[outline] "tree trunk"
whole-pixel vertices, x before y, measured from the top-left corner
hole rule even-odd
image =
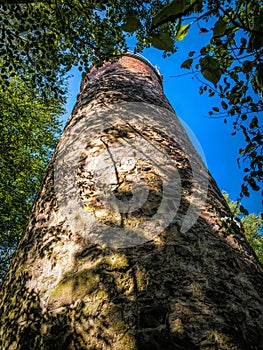
[[[214,349],[263,350],[263,272],[262,267],[234,220],[216,184],[193,147],[163,92],[160,76],[154,67],[140,56],[128,54],[114,64],[107,63],[99,69],[93,68],[84,81],[74,109],[47,170],[27,227],[2,285],[1,296],[1,328],[0,341],[2,350],[54,349],[175,350]]]

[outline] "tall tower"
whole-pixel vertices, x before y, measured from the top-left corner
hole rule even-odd
[[[163,92],[161,76],[155,67],[140,55],[127,54],[115,63],[105,63],[100,69],[92,68],[83,81],[77,101],[48,168],[35,202],[30,219],[1,288],[1,321],[0,346],[2,350],[49,349],[128,350],[175,350],[214,349],[259,350],[263,348],[263,270],[255,255],[237,226],[217,186],[190,141]]]

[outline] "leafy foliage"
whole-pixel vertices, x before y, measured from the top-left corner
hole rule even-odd
[[[11,76],[30,76],[32,82],[44,92],[51,87],[57,95],[61,94],[60,84],[64,75],[73,65],[78,66],[79,70],[87,70],[90,63],[98,65],[106,59],[115,60],[127,50],[126,38],[133,35],[137,38],[136,52],[152,45],[163,51],[165,56],[177,52],[176,42],[183,40],[188,33],[191,26],[198,24],[201,33],[210,36],[209,43],[197,53],[191,51],[188,58],[182,63],[182,68],[190,70],[202,84],[199,93],[207,93],[211,96],[218,95],[221,99],[221,104],[213,108],[209,113],[211,117],[223,117],[225,122],[232,119],[234,136],[238,130],[243,133],[245,145],[239,151],[239,165],[245,168],[244,182],[240,196],[248,196],[251,189],[257,191],[262,180],[262,124],[260,124],[259,116],[263,108],[262,96],[263,92],[263,48],[263,5],[261,1],[229,0],[216,1],[212,0],[163,0],[143,1],[131,0],[61,1],[50,0],[41,2],[7,3],[0,5],[0,52],[4,62],[0,68],[2,79],[7,85]]]
[[[51,86],[60,94],[60,83],[58,79],[74,65],[84,68],[91,62],[98,64],[107,56],[112,56],[119,50],[126,48],[120,27],[115,26],[122,21],[120,16],[124,14],[119,3],[111,1],[71,1],[67,0],[59,2],[51,0],[42,2],[14,3],[7,3],[0,5],[1,14],[0,27],[0,52],[5,62],[1,69],[1,74],[7,77],[11,76],[22,75],[30,76],[34,84],[44,89]],[[126,12],[132,8],[131,2],[127,1]],[[119,10],[114,12],[115,5]],[[129,29],[135,30],[135,26]]]
[[[59,121],[58,117],[63,111],[62,107],[63,101],[57,99],[51,94],[45,93],[50,96],[44,100],[31,85],[27,86],[17,78],[11,78],[8,88],[0,89],[0,108],[1,112],[0,129],[1,136],[0,145],[0,251],[1,258],[0,269],[0,281],[4,273],[14,249],[24,228],[30,212],[35,194],[40,185],[41,177],[51,156],[53,150],[56,144],[59,130]]]
[[[239,150],[238,165],[243,164],[245,174],[240,197],[249,196],[250,189],[257,191],[260,190],[259,184],[263,178],[262,162],[263,158],[262,151],[263,140],[262,133],[262,120],[260,125],[259,117],[263,110],[262,94],[263,90],[262,75],[263,49],[263,4],[259,1],[223,1],[217,2],[207,1],[207,12],[199,16],[197,20],[201,18],[208,20],[217,19],[211,30],[212,34],[209,44],[200,49],[200,54],[194,58],[189,58],[182,64],[182,68],[192,69],[192,71],[201,82],[200,93],[206,92],[211,96],[218,95],[221,99],[221,105],[213,107],[209,114],[216,117],[223,117],[226,124],[231,117],[232,119],[234,136],[238,130],[242,132],[244,136],[245,146]],[[199,69],[205,79],[214,84],[212,87],[198,76]],[[188,55],[192,57],[192,52]]]
[[[244,229],[244,233],[248,241],[255,252],[258,258],[263,266],[263,218],[262,214],[257,215],[253,213],[243,216],[242,217],[242,212],[243,212],[240,208],[240,203],[230,200],[228,194],[224,192],[223,194],[234,216],[239,217]]]

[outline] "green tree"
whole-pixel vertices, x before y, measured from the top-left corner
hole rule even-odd
[[[263,110],[262,94],[263,88],[263,48],[263,3],[259,0],[246,1],[242,0],[180,0],[168,1],[164,0],[142,1],[99,0],[95,1],[79,0],[50,1],[10,4],[2,4],[0,8],[1,15],[0,26],[0,52],[5,62],[2,66],[0,72],[7,84],[11,75],[30,75],[33,83],[44,91],[50,86],[59,96],[61,80],[67,71],[74,65],[85,71],[91,63],[98,65],[105,59],[111,60],[116,59],[127,50],[126,39],[133,34],[138,40],[134,51],[140,51],[152,45],[164,52],[164,55],[176,53],[176,43],[183,40],[192,25],[196,25],[200,33],[209,33],[210,37],[209,43],[198,52],[189,51],[189,56],[182,64],[182,69],[189,69],[201,82],[200,93],[206,92],[211,96],[217,94],[221,99],[221,105],[213,107],[209,114],[223,117],[226,123],[229,119],[233,124],[233,133],[242,132],[244,136],[244,147],[239,150],[240,158],[245,174],[240,196],[249,196],[250,189],[259,191],[259,184],[262,179],[262,128],[258,116]]]
[[[34,197],[40,185],[40,181],[57,141],[60,128],[59,116],[63,111],[63,101],[52,96],[52,93],[45,93],[50,96],[44,100],[38,92],[18,79],[12,78],[8,87],[0,88],[0,108],[1,112],[0,129],[1,138],[0,143],[0,251],[1,258],[0,267],[0,280],[1,280],[10,261],[10,259],[28,219]]]
[[[262,214],[251,213],[247,215],[242,215],[242,212],[240,208],[240,203],[230,200],[228,194],[224,192],[223,194],[228,204],[233,215],[239,219],[243,228],[246,237],[251,246],[254,250],[258,258],[263,266],[263,232],[262,234],[263,226],[263,221]]]

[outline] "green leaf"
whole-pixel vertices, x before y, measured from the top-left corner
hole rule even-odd
[[[249,177],[247,180],[247,181],[252,189],[255,191],[259,191],[260,189],[260,188],[256,183],[256,182],[253,178]]]
[[[210,70],[204,69],[202,70],[201,71],[201,72],[205,79],[209,80],[211,82],[216,86],[217,82],[220,80],[221,74],[220,72],[211,72]]]
[[[248,186],[247,186],[243,184],[242,183],[241,189],[242,193],[247,197],[251,196],[250,195],[249,191],[248,190]]]
[[[243,45],[245,46],[247,42],[247,39],[243,37],[240,39],[242,44]]]
[[[247,209],[244,209],[246,208],[242,205],[241,204],[239,208],[242,214],[243,213],[244,215],[248,215],[249,213]]]
[[[192,65],[193,59],[191,58],[186,60],[181,64],[181,68],[183,68],[190,69],[191,65]]]
[[[141,23],[138,18],[133,14],[129,14],[131,15],[127,15],[124,21],[124,24],[122,24],[121,29],[127,32],[132,32],[136,31],[140,26],[141,28]]]
[[[255,79],[258,86],[260,90],[263,90],[263,62],[262,62],[258,64],[256,68],[256,72]]]
[[[206,79],[210,81],[216,86],[216,85],[220,79],[222,74],[220,65],[219,61],[215,58],[211,56],[208,55],[203,58],[200,59],[201,71],[201,72],[205,79]]]
[[[216,111],[214,112],[219,112],[219,108],[217,107],[212,107],[212,110]]]
[[[158,35],[157,34],[153,34],[151,38],[152,38],[152,45],[158,49],[167,51],[174,52],[174,43],[170,36],[167,32],[163,32]]]
[[[184,0],[174,0],[169,4],[165,6],[159,11],[155,17],[153,17],[152,24],[156,27],[163,23],[164,21],[167,22],[175,16],[183,12],[190,5],[190,1]]]
[[[258,118],[255,116],[252,120],[249,126],[251,129],[254,128],[258,128],[259,124],[258,126]]]
[[[245,62],[244,60],[243,67],[243,72],[246,73],[251,71],[254,65],[252,61],[246,60]]]
[[[200,51],[201,55],[206,55],[209,51],[207,47],[206,46],[202,48],[201,49]]]
[[[214,28],[213,29],[213,36],[223,36],[225,34],[226,28],[226,23],[221,17],[215,24]]]
[[[221,104],[224,110],[227,110],[228,108],[228,106],[226,102],[225,101],[221,101]]]
[[[175,39],[179,41],[183,40],[184,38],[188,33],[190,26],[190,24],[186,24],[188,25],[180,26],[180,27],[177,31],[176,36],[175,34]]]

